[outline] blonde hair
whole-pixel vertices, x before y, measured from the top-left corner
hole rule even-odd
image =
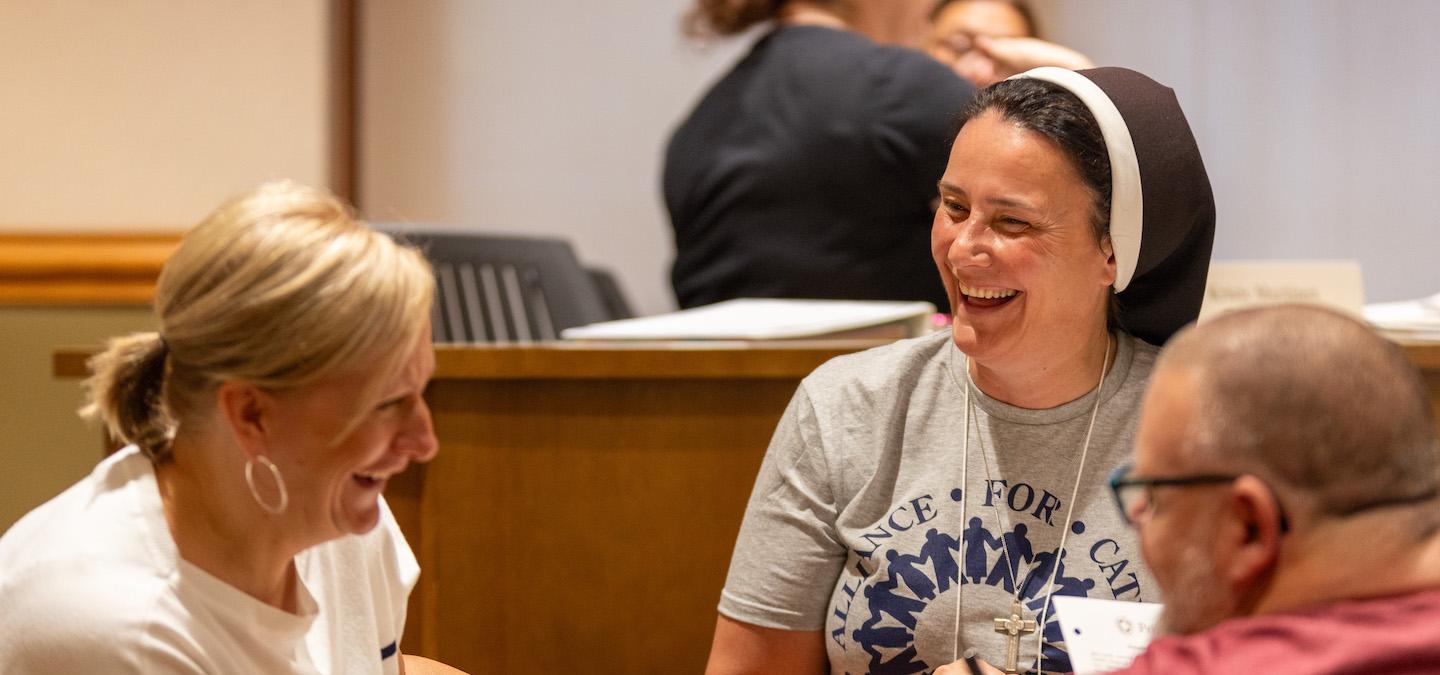
[[[397,243],[358,220],[347,205],[326,192],[289,182],[269,183],[227,202],[192,229],[164,266],[157,285],[154,307],[160,326],[158,333],[139,333],[110,340],[105,350],[91,359],[84,416],[101,419],[116,439],[135,444],[157,464],[168,460],[176,430],[209,407],[207,396],[222,381],[239,379],[271,391],[303,386],[354,368],[373,373],[371,388],[357,397],[356,412],[378,395],[378,387],[399,372],[422,333],[433,302],[434,284],[431,268],[419,251]]]

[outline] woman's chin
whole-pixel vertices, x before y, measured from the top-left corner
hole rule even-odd
[[[960,315],[954,315],[952,319],[951,333],[952,341],[959,350],[972,357],[983,349],[983,342],[974,327]]]
[[[377,504],[368,509],[346,509],[337,519],[337,527],[342,533],[360,535],[370,532],[379,523],[379,509]]]
[[[368,489],[352,490],[342,497],[342,503],[337,506],[335,521],[338,529],[345,534],[365,534],[374,528],[379,522],[380,510],[378,502],[380,492]]]

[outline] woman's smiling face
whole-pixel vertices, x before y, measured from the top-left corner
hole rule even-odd
[[[355,397],[365,390],[374,374],[367,372],[349,372],[297,390],[276,394],[272,458],[280,467],[290,492],[291,521],[307,541],[323,541],[343,535],[368,532],[379,520],[378,500],[389,478],[401,472],[411,463],[423,463],[433,458],[437,449],[430,413],[423,396],[436,365],[427,329],[395,378],[381,385],[380,400],[357,414]]]
[[[1108,240],[1097,242],[1093,225],[1094,197],[1061,147],[1042,135],[1007,121],[992,109],[973,118],[959,132],[940,186],[940,203],[932,228],[932,252],[952,305],[954,342],[979,364],[1064,357],[1084,349],[1094,330],[1103,330],[1116,267]]]

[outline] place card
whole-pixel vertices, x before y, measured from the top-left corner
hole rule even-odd
[[[1359,262],[1346,260],[1325,261],[1262,260],[1258,261],[1216,261],[1211,264],[1205,295],[1199,317],[1201,322],[1227,311],[1248,307],[1293,303],[1314,304],[1329,307],[1360,317],[1363,303],[1363,284]]]
[[[1057,595],[1052,598],[1071,663],[1074,675],[1086,675],[1104,673],[1129,666],[1135,657],[1145,649],[1154,635],[1162,605],[1155,603],[1130,602],[1096,598]]]

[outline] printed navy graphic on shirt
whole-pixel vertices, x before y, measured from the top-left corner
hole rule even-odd
[[[1114,538],[1090,530],[1082,519],[1071,522],[1064,550],[1037,550],[1032,540],[1038,527],[1052,532],[1043,539],[1058,544],[1065,517],[1064,501],[1053,493],[1019,481],[990,480],[987,493],[967,504],[965,523],[958,530],[963,492],[956,487],[939,499],[929,493],[905,499],[860,539],[866,544],[851,551],[859,583],[849,577],[827,623],[827,636],[843,650],[859,649],[869,656],[867,674],[876,675],[926,673],[944,664],[922,660],[915,646],[916,627],[923,621],[940,621],[953,632],[954,598],[928,617],[925,612],[937,599],[961,590],[964,603],[979,602],[999,613],[1008,610],[1017,588],[1026,619],[1044,619],[1041,658],[1034,658],[1035,635],[1024,636],[1030,663],[1020,662],[1022,670],[1066,673],[1072,671],[1052,605],[1045,609],[1046,595],[1062,595],[1143,601],[1140,578],[1131,568],[1135,554]],[[997,506],[1010,524],[1007,531],[991,530]]]

